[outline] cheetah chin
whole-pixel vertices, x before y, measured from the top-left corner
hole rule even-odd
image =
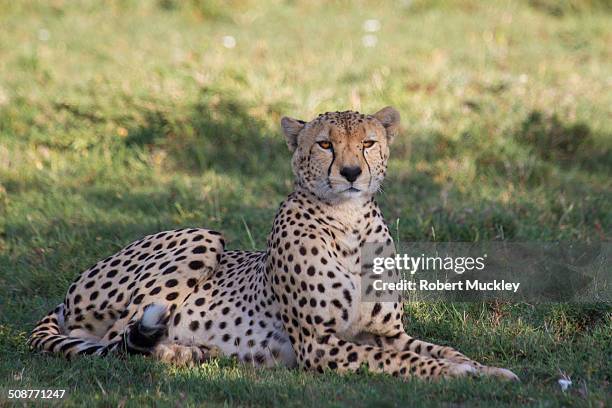
[[[515,380],[517,375],[505,369],[483,366],[451,348],[418,340],[405,333],[402,321],[403,308],[399,297],[393,302],[361,302],[360,249],[367,243],[384,243],[393,248],[393,241],[374,197],[385,177],[391,144],[398,133],[400,114],[389,106],[371,116],[352,111],[324,113],[308,122],[285,117],[281,124],[292,158],[295,189],[279,207],[264,251],[225,250],[225,241],[220,233],[208,229],[186,228],[152,234],[130,244],[118,252],[85,270],[70,286],[63,302],[37,324],[28,341],[32,348],[66,357],[89,354],[101,356],[122,353],[145,354],[173,364],[196,364],[219,355],[234,357],[244,363],[265,367],[279,365],[321,371],[353,372],[365,365],[372,371],[408,378],[436,379],[483,375]]]

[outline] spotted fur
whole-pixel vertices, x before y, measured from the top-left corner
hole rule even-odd
[[[399,127],[399,113],[392,108],[385,108],[372,116],[350,111],[326,113],[309,122],[286,118],[281,122],[289,148],[293,153],[292,165],[296,180],[294,192],[280,205],[269,236],[266,250],[261,252],[225,251],[223,238],[218,232],[202,229],[182,229],[154,234],[135,242],[85,271],[70,287],[63,303],[38,323],[29,340],[33,348],[66,356],[81,354],[105,354],[116,351],[150,354],[159,359],[180,364],[199,362],[217,355],[235,356],[240,361],[258,366],[285,365],[315,370],[354,371],[365,365],[369,370],[398,376],[431,379],[483,374],[515,379],[515,375],[508,370],[480,365],[451,348],[420,341],[406,334],[402,325],[402,302],[361,302],[360,250],[366,242],[393,243],[374,197],[385,176],[390,145]]]

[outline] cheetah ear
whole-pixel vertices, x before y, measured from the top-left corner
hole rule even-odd
[[[389,106],[382,109],[373,115],[383,125],[386,130],[388,142],[391,143],[398,132],[400,123],[400,115],[398,111],[392,107]]]
[[[281,118],[281,124],[286,140],[288,146],[291,152],[295,151],[298,145],[298,141],[297,139],[300,132],[303,129],[306,122],[297,119],[286,117]]]

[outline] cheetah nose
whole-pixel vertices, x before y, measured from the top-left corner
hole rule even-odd
[[[340,172],[340,174],[350,182],[354,182],[359,176],[362,172],[361,168],[357,166],[352,166],[354,167],[343,167]]]

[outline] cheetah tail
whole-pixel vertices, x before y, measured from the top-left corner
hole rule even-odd
[[[149,354],[152,350],[167,333],[166,323],[168,314],[165,306],[153,304],[148,306],[144,311],[142,318],[129,325],[120,339],[108,344],[103,344],[96,340],[66,335],[64,327],[64,305],[60,304],[37,323],[29,337],[27,343],[30,347],[47,353],[60,355],[69,358],[76,355],[93,355],[104,356],[113,351],[132,354]]]
[[[37,349],[48,353],[59,354],[69,357],[74,354],[94,354],[103,348],[104,346],[94,341],[81,338],[68,336],[64,334],[64,304],[60,304],[39,321],[31,333],[27,343],[33,349]]]

